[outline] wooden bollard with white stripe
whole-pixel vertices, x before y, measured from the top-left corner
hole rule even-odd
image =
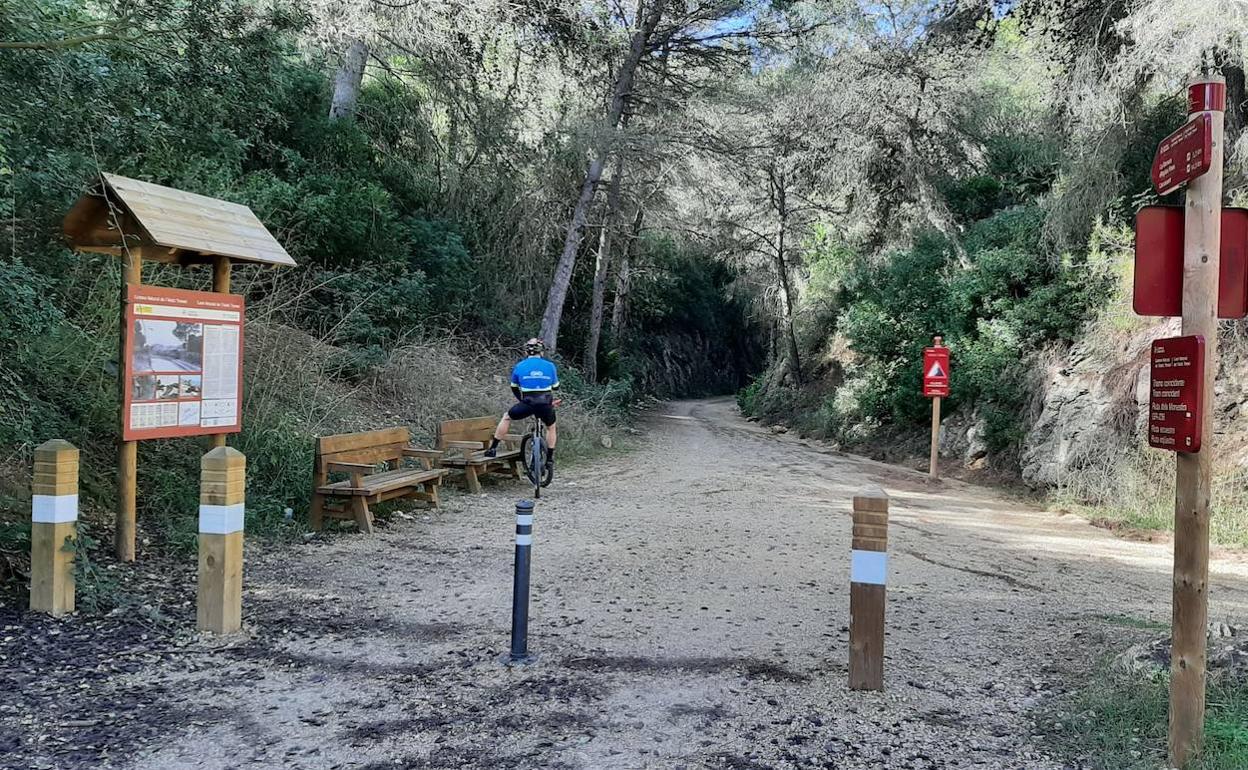
[[[199,519],[199,552],[197,610],[197,629],[218,634],[231,634],[241,629],[241,614],[245,485],[245,455],[231,447],[218,447],[207,453],[201,461],[201,489]]]
[[[883,690],[883,668],[887,562],[888,495],[876,486],[859,492],[853,499],[853,530],[851,558],[849,685],[854,690]]]
[[[79,450],[67,441],[56,439],[44,443],[35,450],[32,503],[30,607],[32,611],[46,612],[58,617],[75,610],[74,553],[66,541],[75,542],[77,537]]]

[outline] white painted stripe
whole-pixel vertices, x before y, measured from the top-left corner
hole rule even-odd
[[[201,504],[199,515],[199,532],[206,534],[228,534],[242,531],[244,527],[244,503],[238,503],[231,506]]]
[[[519,526],[531,526],[533,522],[533,514],[516,514],[516,524]]]
[[[63,523],[76,521],[78,517],[78,495],[37,495],[32,496],[32,523]]]
[[[851,550],[851,582],[880,585],[886,585],[887,561],[887,552]]]
[[[515,540],[516,545],[532,545],[532,535],[530,534],[522,535],[517,533]]]

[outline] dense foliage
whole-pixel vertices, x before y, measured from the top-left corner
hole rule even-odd
[[[115,5],[70,0],[41,0],[33,4],[4,2],[0,18],[0,62],[0,220],[5,234],[0,276],[0,502],[20,521],[29,452],[47,437],[63,437],[86,449],[87,499],[107,504],[111,495],[111,447],[118,433],[116,367],[118,267],[112,256],[71,253],[60,237],[60,220],[105,171],[248,204],[301,266],[283,273],[236,267],[234,287],[248,295],[255,334],[275,332],[286,352],[250,338],[244,449],[252,458],[253,509],[275,513],[306,498],[308,436],[338,419],[298,401],[302,378],[324,393],[375,386],[381,376],[394,377],[394,351],[421,340],[460,340],[465,350],[508,350],[535,333],[580,164],[601,71],[582,64],[611,42],[571,33],[559,44],[557,9],[517,11],[481,27],[446,26],[435,40],[428,25],[413,23],[413,37],[373,58],[350,119],[330,119],[338,40],[326,34],[320,6],[243,0],[149,0]],[[646,392],[673,395],[732,392],[760,362],[747,308],[729,294],[733,271],[684,238],[656,235],[637,233],[629,321],[615,340],[607,329],[600,352],[603,383],[581,383],[585,403],[613,409]],[[197,442],[144,442],[140,506],[152,519],[193,508]],[[571,331],[561,349],[568,367],[580,364],[593,264],[592,255],[581,262],[563,323]],[[206,289],[208,271],[148,266],[147,282]],[[447,391],[461,390],[470,371],[411,372],[411,377],[440,376]],[[438,400],[390,418],[424,423]],[[602,217],[595,215],[582,240],[586,253],[595,247]],[[297,372],[270,363],[299,353]]]

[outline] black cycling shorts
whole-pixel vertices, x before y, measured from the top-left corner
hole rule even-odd
[[[549,426],[554,425],[556,421],[556,414],[553,404],[547,403],[530,403],[521,401],[512,407],[508,412],[509,417],[514,420],[522,420],[534,415],[538,417],[544,425]]]

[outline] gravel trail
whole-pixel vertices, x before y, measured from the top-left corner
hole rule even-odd
[[[1169,547],[1119,539],[1072,516],[1058,516],[957,481],[928,484],[922,475],[773,434],[742,420],[729,400],[671,402],[642,420],[641,448],[566,469],[536,510],[534,533],[532,647],[542,655],[537,666],[507,670],[496,662],[507,645],[515,484],[494,484],[481,496],[454,496],[441,513],[400,518],[373,539],[348,534],[286,550],[248,554],[245,603],[247,634],[231,641],[151,642],[159,650],[90,684],[83,696],[107,711],[110,692],[130,705],[89,725],[64,703],[30,715],[22,704],[0,713],[0,736],[24,767],[297,768],[539,767],[544,768],[1059,768],[1063,764],[1048,754],[1037,708],[1093,670],[1099,657],[1124,645],[1114,617],[1169,622]],[[878,485],[892,496],[885,693],[851,693],[846,686],[850,497],[865,485]],[[1235,553],[1214,562],[1210,619],[1242,624],[1248,616],[1248,562]],[[8,626],[3,666],[21,666],[22,629]],[[89,744],[36,738],[77,730],[91,735]]]

